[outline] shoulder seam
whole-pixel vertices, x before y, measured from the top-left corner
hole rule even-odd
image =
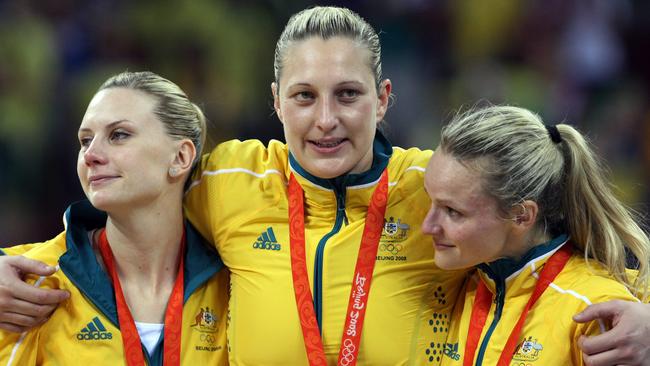
[[[567,294],[583,302],[588,305],[592,305],[591,300],[585,296],[576,292],[572,290],[566,290],[562,288],[553,282],[548,285],[558,292],[562,294]],[[602,319],[598,319],[598,321],[601,333],[605,333],[606,329],[605,325]],[[531,274],[539,281],[539,276],[535,271]]]
[[[275,169],[269,169],[261,173],[257,173],[251,170],[243,168],[230,168],[226,169],[211,170],[203,171],[199,179],[192,181],[185,193],[186,194],[192,189],[200,184],[205,176],[213,176],[225,174],[238,173],[243,173],[254,176],[258,178],[264,178],[270,174],[277,174],[282,176],[279,170]]]

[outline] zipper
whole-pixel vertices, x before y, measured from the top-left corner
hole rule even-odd
[[[314,304],[317,322],[322,336],[322,307],[323,288],[322,284],[324,252],[326,242],[339,231],[343,223],[348,224],[348,220],[345,211],[345,189],[341,190],[335,185],[334,193],[336,198],[337,205],[335,222],[331,231],[321,238],[317,247],[316,252],[314,270],[313,284],[314,292]]]
[[[491,323],[480,346],[475,365],[477,366],[481,366],[483,362],[483,358],[491,337],[501,317],[503,309],[505,296],[505,280],[495,275],[491,268],[487,267],[486,272],[491,278],[495,279],[496,290],[495,303],[496,304],[493,321]]]

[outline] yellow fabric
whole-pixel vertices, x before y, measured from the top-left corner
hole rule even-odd
[[[9,255],[21,255],[38,246],[43,243],[29,243],[31,244],[27,244],[17,245],[13,246],[4,248],[0,248],[0,254]]]
[[[575,254],[530,311],[523,327],[518,347],[510,364],[512,366],[582,365],[582,354],[576,343],[581,334],[593,335],[601,333],[601,325],[608,326],[597,321],[581,324],[574,322],[572,316],[583,310],[591,303],[596,303],[617,299],[637,301],[623,285],[613,279],[601,265],[592,261],[587,265],[582,255]],[[525,266],[522,272],[507,280],[503,312],[489,340],[481,365],[496,365],[509,336],[530,297],[537,281],[532,274],[533,266],[539,274],[548,257],[534,259]],[[453,314],[453,320],[448,339],[445,345],[430,355],[435,358],[442,357],[442,365],[462,365],[465,357],[465,348],[473,304],[476,293],[478,281],[484,281],[494,295],[495,283],[483,272],[479,270],[466,281],[465,290],[460,296]],[[474,360],[476,366],[480,351],[480,347],[494,319],[497,305],[493,302],[484,327]]]
[[[283,142],[271,141],[267,147],[258,141],[230,141],[220,145],[202,160],[186,199],[186,215],[202,234],[216,245],[221,257],[231,272],[231,289],[228,337],[231,365],[307,365],[307,359],[294,296],[289,247],[287,184],[290,173],[287,147]],[[447,320],[465,273],[443,271],[434,266],[432,240],[420,233],[420,225],[429,207],[429,199],[423,188],[423,172],[431,151],[394,149],[388,165],[389,179],[389,196],[385,219],[399,224],[396,231],[384,231],[380,244],[361,341],[358,365],[429,365],[426,350],[444,343],[446,324],[436,324],[434,320],[443,317]],[[345,211],[348,221],[325,244],[322,257],[323,318],[322,335],[328,363],[334,365],[337,359],[354,268],[369,200],[376,185],[376,181],[368,186],[347,187]],[[337,205],[333,192],[314,185],[299,174],[295,174],[305,193],[305,212],[306,263],[313,295],[314,264],[319,241],[334,228]],[[270,229],[277,240],[271,248],[278,250],[255,248],[255,243]]]
[[[58,288],[70,291],[71,297],[60,305],[46,323],[27,332],[23,339],[17,334],[0,331],[0,359],[3,365],[21,366],[40,365],[78,365],[84,362],[89,365],[125,365],[122,341],[119,329],[59,270],[53,275],[44,279],[39,286],[45,288]],[[228,285],[228,271],[221,270],[193,293],[184,305],[181,350],[181,365],[227,365],[225,332],[227,297],[224,290]],[[25,253],[26,257],[36,259],[51,265],[57,265],[60,256],[67,251],[65,232]],[[96,332],[93,336],[101,339],[83,339],[84,335],[83,329],[88,329],[91,323],[97,327],[95,317],[106,328],[105,332]],[[205,323],[197,322],[197,316],[208,307],[217,320],[214,326],[206,327]],[[28,278],[28,282],[34,283],[38,278]]]

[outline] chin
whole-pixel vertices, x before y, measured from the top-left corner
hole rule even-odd
[[[89,200],[93,207],[94,207],[99,210],[104,211],[109,211],[111,206],[112,206],[110,200],[107,200],[102,198],[98,198],[94,197],[96,198],[89,198]]]
[[[434,257],[434,261],[437,266],[441,269],[446,270],[454,270],[463,269],[471,267],[467,265],[456,260],[439,255],[436,253]]]
[[[91,204],[97,209],[101,211],[107,212],[114,211],[115,209],[125,205],[123,201],[116,198],[112,196],[104,194],[95,194],[87,197]]]
[[[330,179],[338,177],[343,175],[347,173],[351,168],[348,169],[340,164],[331,164],[327,162],[322,162],[325,164],[310,164],[309,168],[305,167],[306,170],[311,174],[319,178],[326,179]]]

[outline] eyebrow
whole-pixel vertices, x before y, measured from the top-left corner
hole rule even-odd
[[[355,80],[347,80],[349,81],[344,81],[337,84],[337,86],[352,84],[358,85],[359,86],[363,86],[363,83],[359,81]]]
[[[336,84],[335,87],[338,87],[348,85],[363,86],[363,83],[359,81],[355,80],[345,80],[347,81],[343,81]],[[305,82],[300,82],[292,84],[291,84],[286,88],[302,87],[306,86],[311,88],[312,84],[311,83]]]
[[[105,128],[111,128],[123,122],[130,122],[131,124],[131,121],[127,119],[121,119],[112,122],[106,125]],[[92,131],[91,129],[87,128],[80,128],[78,132],[80,133],[83,132],[87,132]]]

